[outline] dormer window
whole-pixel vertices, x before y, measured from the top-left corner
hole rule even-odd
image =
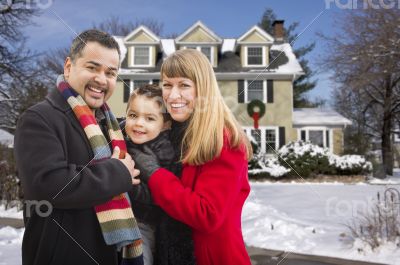
[[[140,47],[141,46],[137,47],[132,47],[133,51],[133,65],[136,66],[151,66],[151,51],[150,47],[144,47],[146,46]]]
[[[248,54],[247,61],[248,61],[247,64],[250,65],[262,65],[262,56],[263,52],[262,51],[262,47],[248,47],[247,50],[247,56]]]
[[[213,62],[213,55],[212,50],[213,50],[211,46],[186,46],[183,48],[190,49],[195,49],[201,52],[208,58],[211,63]]]
[[[247,58],[246,59],[246,66],[265,66],[265,48],[261,46],[247,46],[246,49]]]

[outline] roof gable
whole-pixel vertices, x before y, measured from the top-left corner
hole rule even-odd
[[[240,44],[245,43],[260,43],[271,44],[274,42],[274,38],[258,26],[254,26],[240,37],[239,38],[237,42]]]
[[[222,43],[222,39],[218,36],[211,30],[207,27],[200,21],[198,21],[189,28],[182,34],[176,38],[176,43],[197,43],[201,42],[206,43]]]
[[[137,42],[144,43],[158,43],[161,41],[160,40],[157,35],[154,34],[151,30],[144,26],[139,26],[139,27],[132,31],[129,35],[124,38],[124,42],[127,43]]]

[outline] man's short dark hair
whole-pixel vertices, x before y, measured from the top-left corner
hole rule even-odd
[[[82,52],[88,42],[95,42],[106,48],[112,49],[116,49],[120,59],[120,51],[119,46],[115,39],[109,34],[105,32],[95,29],[91,29],[85,31],[81,33],[74,39],[70,48],[69,56],[73,62],[82,55]]]

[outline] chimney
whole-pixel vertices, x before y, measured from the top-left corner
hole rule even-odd
[[[277,42],[283,42],[285,37],[284,26],[284,20],[275,20],[272,25],[274,30],[274,37]]]

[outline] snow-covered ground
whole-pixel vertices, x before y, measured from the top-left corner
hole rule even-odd
[[[328,183],[318,184],[312,183],[306,184],[286,183],[288,184],[258,183],[251,183],[252,190],[243,210],[242,220],[244,237],[246,244],[264,248],[289,251],[297,253],[303,253],[355,259],[360,260],[380,262],[390,264],[400,264],[400,249],[392,245],[387,245],[376,252],[366,251],[366,253],[358,253],[357,248],[366,248],[358,242],[353,246],[346,236],[349,232],[344,225],[360,212],[365,212],[371,207],[377,192],[384,192],[389,186],[400,190],[400,185],[371,185],[365,184],[347,185],[336,183]],[[21,264],[21,245],[23,233],[23,229],[15,229],[3,226],[0,230],[0,264],[14,265]],[[4,208],[0,208],[0,216],[11,216],[16,213],[5,213]]]
[[[19,265],[22,263],[21,256],[21,248],[22,240],[24,229],[16,229],[9,227],[0,228],[0,265]]]
[[[0,205],[0,218],[3,217],[13,218],[22,219],[23,217],[22,211],[18,211],[17,207],[10,208],[6,210],[4,205]]]
[[[349,259],[380,262],[391,264],[400,264],[400,248],[389,244],[375,252],[370,251],[358,241],[354,244],[347,238],[350,234],[345,225],[349,223],[353,216],[359,216],[359,213],[368,211],[374,203],[377,192],[381,192],[382,196],[386,188],[393,187],[400,190],[400,185],[374,185],[360,184],[354,185],[334,184],[292,184],[252,183],[252,190],[243,210],[242,218],[244,239],[246,244],[269,249],[284,250],[296,253],[302,253],[338,257]],[[358,253],[358,248],[366,249],[365,253]]]

